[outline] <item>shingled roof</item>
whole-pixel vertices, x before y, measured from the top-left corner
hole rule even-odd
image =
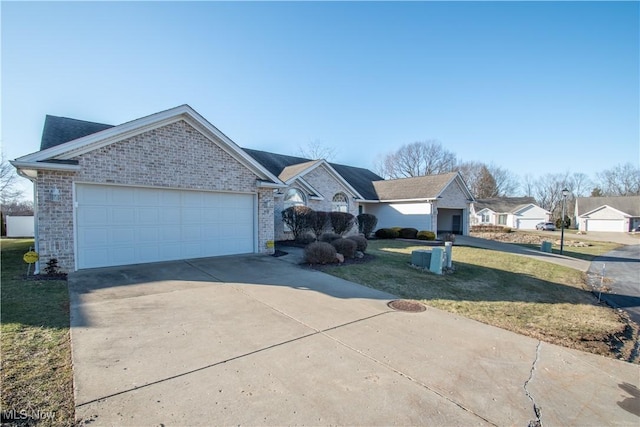
[[[640,217],[640,196],[613,196],[611,197],[580,197],[576,199],[577,209],[578,210],[577,215],[580,216],[593,211],[605,205],[618,210],[633,217]]]
[[[63,117],[46,115],[41,141],[40,150],[44,150],[64,143],[114,127],[113,125],[92,122]]]
[[[390,180],[382,180],[374,181],[373,185],[380,200],[400,200],[423,199],[436,199],[453,179],[458,176],[457,172],[441,174]]]
[[[252,157],[273,174],[277,176],[281,179],[286,178],[290,178],[299,172],[313,165],[316,162],[310,159],[273,153],[250,149],[242,148]],[[332,163],[328,164],[366,200],[377,200],[378,197],[371,181],[383,180],[383,178],[367,169]]]
[[[528,205],[536,204],[536,200],[532,197],[502,197],[498,198],[475,199],[474,203],[475,211],[478,212],[484,209],[488,209],[497,213],[513,213]]]

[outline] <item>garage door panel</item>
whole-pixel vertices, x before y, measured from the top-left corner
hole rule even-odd
[[[78,206],[76,213],[76,224],[78,268],[86,268],[234,254],[254,252],[254,196],[249,194],[222,193],[79,184],[75,187]]]
[[[135,243],[135,239],[136,227],[128,227],[114,226],[108,230],[109,239],[108,241],[110,245],[116,243],[122,246],[123,245],[126,247]]]
[[[95,224],[100,225],[109,222],[109,209],[99,207],[89,206],[79,212],[79,216],[78,219],[83,223],[90,226]]]
[[[112,205],[117,205],[130,206],[136,203],[136,189],[134,188],[120,187],[117,192],[112,189],[107,190],[108,199]]]
[[[109,244],[109,233],[107,229],[101,228],[86,228],[78,233],[78,239],[80,243],[89,248],[94,247],[99,247],[104,246]]]

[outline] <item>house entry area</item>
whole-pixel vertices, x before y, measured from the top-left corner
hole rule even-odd
[[[76,268],[81,269],[236,254],[251,253],[255,251],[255,207],[254,194],[198,191],[109,185],[76,184],[75,232],[76,236]]]
[[[458,235],[464,234],[465,220],[464,209],[453,209],[439,208],[437,215],[437,234],[450,233]]]

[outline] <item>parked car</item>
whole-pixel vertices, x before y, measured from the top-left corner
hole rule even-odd
[[[556,229],[555,225],[551,222],[541,222],[536,225],[536,230],[551,231],[555,231]]]

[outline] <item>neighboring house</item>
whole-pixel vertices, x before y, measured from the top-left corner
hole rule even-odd
[[[378,228],[398,226],[403,227],[410,227],[422,230],[434,231],[438,234],[446,233],[469,234],[469,216],[470,204],[473,200],[472,194],[458,172],[443,174],[372,182],[379,199],[363,202],[365,212],[375,214],[378,218]]]
[[[273,241],[291,237],[281,220],[281,211],[288,206],[305,205],[317,210],[375,214],[379,220],[378,227],[403,226],[439,232],[468,233],[469,204],[473,197],[458,173],[387,181],[367,169],[241,148],[186,104],[116,126],[52,116],[46,116],[40,151],[19,158],[11,162],[20,174],[35,182],[35,244],[41,260],[56,258],[63,271],[119,265],[246,253],[273,253]]]
[[[627,232],[631,231],[640,225],[640,196],[620,196],[616,197],[582,197],[576,198],[575,211],[575,217],[578,225],[578,229],[585,232],[594,231],[619,232]]]
[[[537,205],[535,199],[531,197],[498,197],[500,198],[477,199],[472,203],[471,212],[471,225],[496,225],[524,230],[535,230],[537,223],[549,221],[551,213]]]

